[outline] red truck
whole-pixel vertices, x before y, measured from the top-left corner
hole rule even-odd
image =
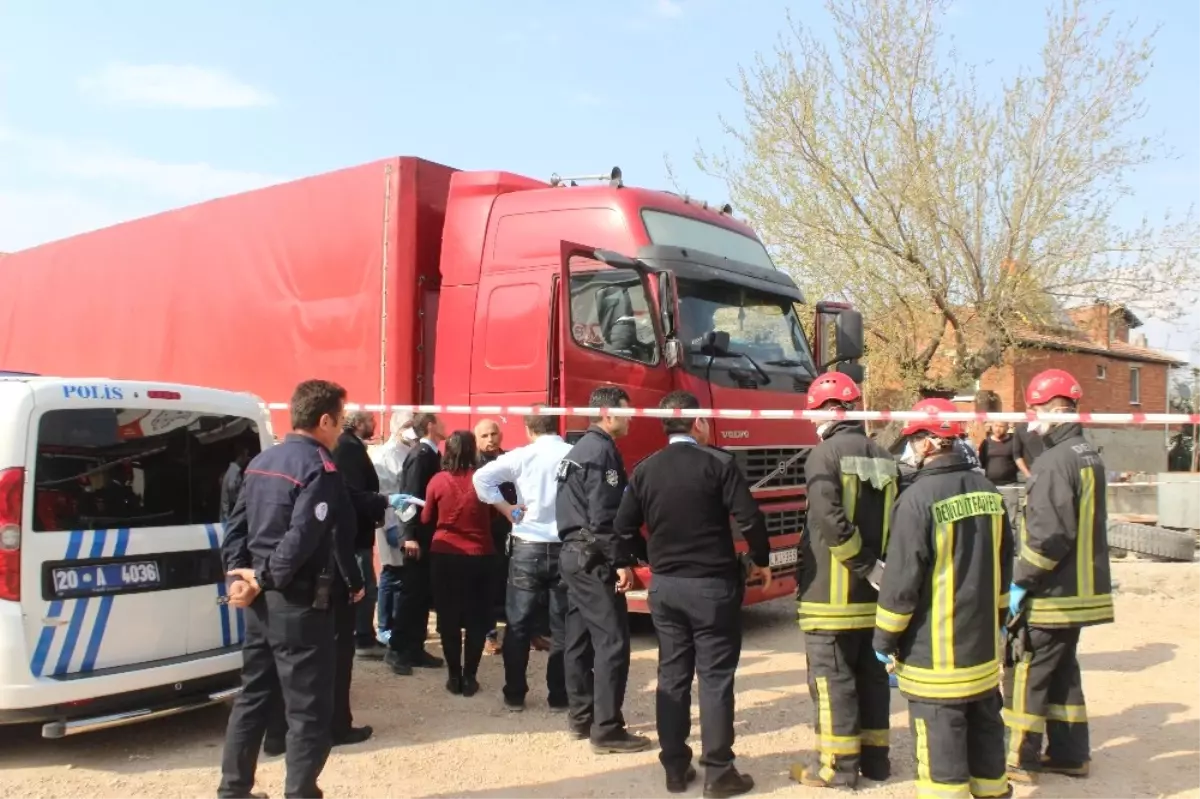
[[[342,382],[354,402],[380,406],[415,403],[455,406],[585,406],[593,387],[611,382],[626,388],[635,407],[653,407],[670,390],[687,389],[716,409],[801,409],[812,377],[830,363],[861,379],[862,318],[845,304],[821,303],[802,311],[805,300],[789,275],[777,269],[752,229],[732,216],[730,207],[714,207],[676,194],[624,186],[619,169],[598,178],[542,181],[501,171],[461,171],[414,157],[397,157],[195,205],[48,244],[0,258],[0,368],[46,374],[176,382],[252,392],[269,402],[286,401],[297,381],[318,375]],[[767,517],[777,575],[769,592],[749,585],[747,604],[791,594],[795,587],[795,551],[805,514],[804,458],[816,437],[810,422],[724,417],[714,422],[715,443],[733,451]],[[658,420],[638,417],[620,446],[630,466],[666,442]],[[522,419],[499,419],[509,446],[524,442]],[[564,417],[561,431],[571,441],[587,428],[585,417]],[[446,412],[448,429],[467,428],[479,418]],[[815,313],[815,339],[811,346],[801,326],[799,313]],[[645,590],[631,593],[631,609],[645,611]],[[287,429],[286,414],[276,414],[274,428]]]

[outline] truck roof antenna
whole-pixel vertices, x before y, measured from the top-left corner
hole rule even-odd
[[[607,181],[612,188],[624,188],[622,173],[620,167],[613,167],[610,173],[597,175],[586,175],[570,177],[559,176],[556,172],[550,176],[550,187],[558,187],[568,184],[572,186],[577,186],[579,181]]]

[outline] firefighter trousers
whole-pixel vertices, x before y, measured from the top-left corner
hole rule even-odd
[[[1002,701],[997,688],[986,696],[958,704],[940,704],[909,699],[909,715],[917,764],[916,799],[969,799],[973,797],[1005,797],[1010,793],[1006,771],[1004,725],[1001,715]]]
[[[816,733],[821,779],[832,784],[838,771],[856,777],[860,773],[869,779],[884,780],[890,775],[889,750],[890,691],[886,669],[876,658],[872,646],[873,629],[833,633],[807,632],[805,636],[808,687],[816,712]]]
[[[1089,730],[1077,651],[1081,630],[1077,628],[1053,629],[1030,627],[1029,632],[1030,652],[1004,673],[1005,722],[1009,735],[1007,762],[1010,767],[1036,771],[1042,766],[1043,733],[1046,738],[1046,759],[1057,764],[1082,765],[1090,760]]]

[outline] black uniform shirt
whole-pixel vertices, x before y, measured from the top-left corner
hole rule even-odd
[[[685,577],[718,577],[737,576],[739,567],[729,518],[733,516],[747,542],[754,562],[761,567],[769,564],[769,540],[764,518],[732,456],[719,448],[698,446],[689,436],[673,436],[668,446],[640,462],[634,470],[614,523],[621,537],[637,537],[644,522],[649,530],[647,552],[652,573]]]
[[[244,484],[227,527],[223,551],[226,568],[248,567],[253,569],[262,588],[283,590],[293,585],[311,590],[317,576],[328,567],[335,542],[347,551],[337,553],[337,560],[353,562],[353,538],[349,536],[334,537],[334,530],[347,498],[345,488],[329,451],[312,437],[290,433],[281,443],[262,452],[252,460],[245,470]]]
[[[243,468],[236,461],[230,463],[222,480],[220,498],[220,514],[222,523],[228,523],[241,490],[244,477]]]
[[[627,482],[627,477],[621,456],[612,437],[594,424],[571,449],[560,463],[557,478],[556,515],[559,537],[565,541],[586,532],[595,538],[615,567],[631,565],[637,552],[636,541],[621,537],[614,528],[614,522]]]

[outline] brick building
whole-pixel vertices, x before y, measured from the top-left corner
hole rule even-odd
[[[979,390],[994,396],[993,406],[995,410],[1025,411],[1024,390],[1029,380],[1040,371],[1049,368],[1061,368],[1073,374],[1080,382],[1084,392],[1081,410],[1093,412],[1166,412],[1171,368],[1185,365],[1176,357],[1148,348],[1144,338],[1130,333],[1143,323],[1126,307],[1099,302],[1094,305],[1069,311],[1061,325],[1021,331],[1018,335],[1019,345],[1008,353],[1003,364],[984,373],[979,382]]]

